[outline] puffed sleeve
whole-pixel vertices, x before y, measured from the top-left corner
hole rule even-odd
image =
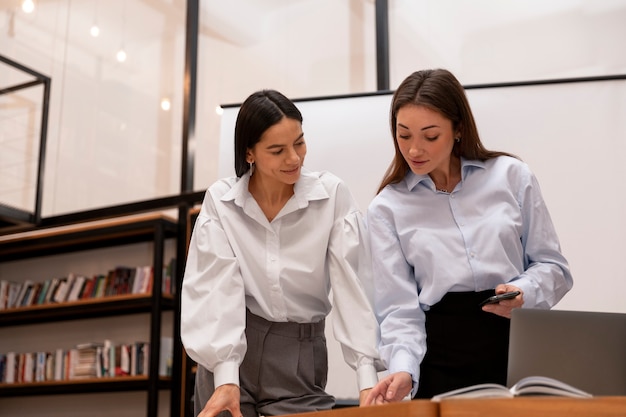
[[[341,183],[337,187],[336,215],[330,238],[328,250],[329,269],[333,299],[333,329],[335,338],[341,345],[344,359],[349,366],[357,371],[357,381],[359,390],[373,387],[377,382],[377,371],[384,369],[378,355],[379,328],[372,308],[370,252],[364,221],[347,188]]]
[[[237,260],[230,246],[228,237],[223,229],[209,191],[205,197],[201,211],[195,223],[190,243],[183,281],[181,297],[181,338],[187,352],[192,359],[214,373],[215,387],[228,383],[239,384],[239,367],[243,360],[247,348],[245,334],[245,310],[244,287]]]

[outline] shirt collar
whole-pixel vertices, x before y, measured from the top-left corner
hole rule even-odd
[[[295,183],[294,190],[294,196],[299,208],[307,207],[310,201],[328,199],[329,195],[320,178],[318,173],[314,173],[302,168],[300,179]],[[247,198],[251,198],[248,188],[250,177],[249,171],[237,179],[229,191],[224,194],[221,199],[223,201],[234,201],[236,205],[243,207]]]
[[[428,174],[422,175],[418,175],[409,170],[405,178],[405,183],[408,190],[412,190],[420,183],[424,181],[430,181],[432,184],[432,180]],[[461,157],[461,171],[462,177],[461,182],[465,179],[466,174],[474,167],[485,169],[485,162],[477,160],[469,160]]]
[[[309,171],[302,167],[301,177],[296,183],[294,189],[294,194],[300,208],[308,206],[309,202],[312,201],[328,199],[329,195],[320,178],[320,174]]]

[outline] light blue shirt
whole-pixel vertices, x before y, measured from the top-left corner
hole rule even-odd
[[[573,283],[568,263],[561,253],[559,241],[536,179],[526,164],[514,158],[503,156],[484,161],[461,160],[461,180],[450,194],[438,191],[430,177],[409,172],[402,182],[386,186],[370,204],[367,217],[375,282],[375,310],[381,326],[381,358],[391,373],[405,371],[410,373],[415,381],[419,381],[419,366],[426,352],[425,312],[448,292],[479,291],[495,288],[498,284],[509,283],[523,289],[525,308],[551,308],[569,291]],[[413,395],[418,388],[414,383]]]

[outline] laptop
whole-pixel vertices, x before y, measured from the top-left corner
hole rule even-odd
[[[509,387],[526,376],[545,376],[554,378],[597,396],[626,396],[626,314],[576,311],[527,309],[513,309],[511,320],[507,383]]]

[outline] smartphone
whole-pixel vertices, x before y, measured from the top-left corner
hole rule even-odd
[[[486,299],[482,302],[481,302],[479,306],[481,307],[487,304],[492,304],[500,302],[500,301],[514,298],[520,294],[522,292],[518,291],[512,291],[514,292],[509,292],[492,296]]]

